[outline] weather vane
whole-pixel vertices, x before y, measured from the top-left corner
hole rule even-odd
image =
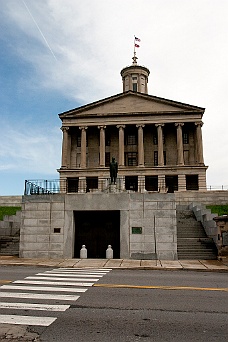
[[[133,64],[137,64],[136,49],[137,48],[138,48],[141,46],[137,43],[141,42],[141,39],[137,38],[139,37],[134,36],[134,57],[132,58],[133,60]]]

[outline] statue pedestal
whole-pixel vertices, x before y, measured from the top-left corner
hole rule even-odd
[[[110,192],[112,193],[116,193],[117,191],[117,185],[115,184],[111,184],[110,187]]]

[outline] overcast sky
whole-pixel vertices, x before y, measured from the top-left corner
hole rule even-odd
[[[138,64],[144,65],[150,69],[149,94],[205,108],[203,132],[205,164],[209,166],[207,173],[207,186],[228,186],[228,160],[227,156],[228,136],[227,130],[228,116],[226,104],[228,92],[228,0],[223,0],[0,0],[0,118],[1,122],[0,143],[0,195],[23,195],[24,179],[58,179],[58,174],[56,169],[60,167],[62,133],[60,129],[61,124],[58,113],[122,92],[121,69],[132,63],[134,34],[142,40],[137,50]]]

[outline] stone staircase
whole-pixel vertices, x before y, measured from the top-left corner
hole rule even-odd
[[[210,260],[217,259],[217,249],[212,238],[208,238],[203,227],[201,223],[197,221],[194,214],[192,210],[189,210],[187,206],[183,206],[179,205],[177,208],[177,245],[178,259],[193,259]]]

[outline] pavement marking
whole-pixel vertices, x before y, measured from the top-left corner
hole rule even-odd
[[[35,279],[39,280],[39,279],[43,280],[47,279],[48,280],[56,280],[73,281],[78,281],[82,282],[87,281],[87,282],[89,281],[94,282],[100,280],[99,278],[89,278],[91,279],[85,278],[63,278],[67,276],[65,274],[59,277],[59,275],[52,277],[53,276],[49,274],[47,275],[41,276],[35,275],[37,276],[31,276],[24,278],[27,279]]]
[[[44,273],[39,273],[36,275],[48,275],[48,276],[52,275],[57,276],[65,276],[67,275],[69,277],[81,277],[82,275],[81,273],[74,274],[73,272],[65,272],[67,273],[62,272],[56,273],[57,272],[48,271]],[[103,275],[97,274],[84,274],[83,273],[83,277],[88,278],[94,277],[95,276],[102,279]]]
[[[16,303],[4,302],[0,302],[0,308],[3,309],[12,309],[29,310],[33,310],[52,311],[65,311],[71,306],[69,305],[54,305],[46,304],[28,303]]]
[[[80,272],[84,273],[85,272],[100,272],[104,273],[105,272],[109,272],[113,270],[110,268],[106,269],[108,268],[102,268],[98,269],[88,268],[87,269],[83,268],[84,269],[80,268],[70,268],[64,267],[66,268],[62,268],[52,269],[56,271],[64,270],[62,271],[66,270]]]
[[[11,282],[13,281],[11,280],[0,280],[0,284],[12,283]]]
[[[105,273],[99,272],[89,272],[89,273],[74,271],[58,271],[54,270],[56,271],[46,271],[45,273],[51,274],[54,273],[63,274],[67,274],[65,275],[71,274],[75,276],[79,276],[92,277],[96,276],[101,278],[102,277],[108,273],[106,271]]]
[[[221,291],[228,292],[228,288],[205,288],[199,287],[181,286],[144,286],[136,285],[118,284],[94,284],[93,287],[97,287],[116,288],[124,288],[143,289],[151,289],[170,290],[186,290],[205,291]]]
[[[62,295],[44,294],[28,293],[4,292],[0,292],[0,299],[1,297],[8,298],[24,298],[31,299],[50,300],[54,300],[59,301],[57,300],[68,301],[75,301],[81,296],[73,295]]]
[[[55,287],[51,287],[33,286],[13,285],[4,285],[0,287],[2,288],[0,289],[13,290],[20,290],[39,291],[44,291],[63,292],[86,292],[87,290],[88,289],[80,288],[69,288]]]
[[[31,325],[48,326],[54,322],[57,318],[58,317],[45,317],[27,316],[9,315],[0,315],[0,323],[4,323],[22,325]]]
[[[72,282],[56,281],[51,281],[27,280],[18,280],[13,282],[13,283],[20,284],[26,284],[43,285],[55,285],[60,286],[58,285],[67,286],[76,286],[89,287],[93,285],[95,283],[93,282],[89,283],[81,282],[76,282],[70,281]]]

